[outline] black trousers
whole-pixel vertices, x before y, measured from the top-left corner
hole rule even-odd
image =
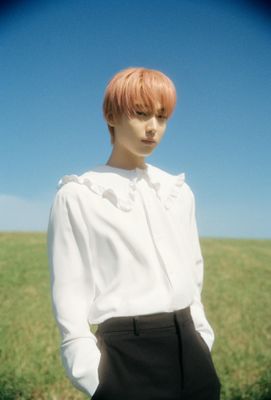
[[[92,398],[94,400],[218,400],[220,396],[220,381],[217,375],[210,351],[205,342],[194,326],[189,307],[175,311],[129,317],[112,317],[99,324],[95,334],[98,340],[97,344],[101,352],[101,357],[98,370],[99,384]]]

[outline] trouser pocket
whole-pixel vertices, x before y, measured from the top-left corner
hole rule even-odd
[[[192,321],[182,327],[183,356],[184,354],[184,365],[186,388],[189,393],[191,393],[191,399],[196,398],[200,400],[214,400],[219,399],[221,385],[208,345],[200,334],[195,328],[194,324]]]

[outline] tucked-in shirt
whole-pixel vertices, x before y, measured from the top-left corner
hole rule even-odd
[[[145,163],[146,168],[137,168],[130,170],[100,164],[81,175],[66,175],[58,181],[58,187],[50,211],[47,240],[50,271],[53,311],[61,333],[61,353],[63,364],[70,379],[76,387],[91,396],[95,391],[99,383],[98,368],[101,356],[96,337],[90,330],[90,325],[96,325],[111,317],[144,315],[162,312],[169,312],[190,306],[192,318],[195,326],[211,350],[214,339],[214,333],[206,317],[201,298],[203,279],[203,261],[196,222],[194,193],[186,182],[184,173],[174,175],[152,164]]]

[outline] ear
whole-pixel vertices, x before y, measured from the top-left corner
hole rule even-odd
[[[109,114],[108,117],[107,121],[109,126],[114,127],[115,126],[114,121],[113,115],[111,114]]]

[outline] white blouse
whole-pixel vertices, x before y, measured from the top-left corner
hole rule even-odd
[[[138,168],[131,170],[113,167],[106,164],[98,165],[80,176],[74,175],[66,175],[59,181],[58,188],[50,212],[47,241],[51,281],[52,302],[55,317],[62,337],[61,350],[62,362],[74,386],[92,396],[99,384],[98,369],[101,354],[96,344],[98,340],[90,330],[89,324],[98,324],[111,317],[122,316],[130,316],[171,311],[191,306],[191,313],[195,326],[211,350],[214,339],[214,333],[206,318],[201,299],[203,280],[203,261],[199,241],[195,215],[195,202],[193,193],[186,182],[184,173],[173,175],[153,165],[147,163],[145,169]]]

